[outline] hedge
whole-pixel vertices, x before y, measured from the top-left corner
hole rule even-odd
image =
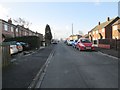
[[[22,37],[18,37],[5,39],[4,42],[9,42],[13,41],[22,42],[28,43],[30,46],[29,50],[30,49],[35,49],[40,47],[41,46],[41,42],[39,37],[35,36],[24,36]]]

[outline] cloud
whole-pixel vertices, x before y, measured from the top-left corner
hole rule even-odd
[[[4,7],[1,5],[0,6],[0,19],[4,19],[8,17],[8,13],[9,9]]]

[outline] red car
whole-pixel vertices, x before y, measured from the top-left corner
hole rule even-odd
[[[80,38],[77,43],[76,48],[81,51],[82,50],[95,50],[95,49],[92,43],[89,39],[85,38]]]

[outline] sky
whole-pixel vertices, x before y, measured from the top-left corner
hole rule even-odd
[[[0,15],[0,19],[6,20],[7,21],[10,17],[13,21],[13,19],[22,18],[32,23],[29,28],[33,31],[41,33],[44,35],[45,34],[45,30],[46,24],[49,24],[50,26],[53,37],[53,38],[57,39],[64,38],[62,39],[69,37],[72,33],[72,23],[73,25],[73,34],[79,34],[79,32],[84,33],[82,34],[87,34],[88,32],[89,31],[97,25],[99,21],[101,22],[105,22],[107,19],[107,17],[113,18],[117,16],[118,16],[118,2],[102,2],[99,0],[91,2],[36,2],[38,1],[30,2],[31,1],[27,2],[1,2],[0,5],[0,10],[1,14]]]

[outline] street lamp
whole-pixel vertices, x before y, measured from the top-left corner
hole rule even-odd
[[[73,22],[72,24],[72,41],[73,39]]]
[[[54,34],[54,40],[55,38],[55,32]]]

